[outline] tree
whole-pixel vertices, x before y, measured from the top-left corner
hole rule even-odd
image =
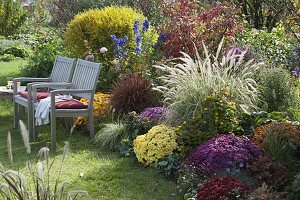
[[[26,20],[27,16],[27,14],[25,10],[21,7],[21,4],[12,0],[0,0],[0,35],[4,36],[8,36],[17,33],[19,28],[23,25]]]

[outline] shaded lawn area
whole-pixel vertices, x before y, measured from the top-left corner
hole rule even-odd
[[[1,62],[0,60],[0,85],[2,86],[7,85],[7,77],[13,77],[13,78],[21,76],[20,75],[19,70],[20,66],[24,66],[26,63],[26,61],[21,59],[19,59],[9,62]]]
[[[71,136],[60,123],[57,128],[57,137],[58,145],[56,154],[51,153],[51,159],[55,159],[55,163],[51,172],[52,180],[56,179],[60,165],[62,150],[65,141],[69,141],[69,152],[63,167],[63,179],[69,182],[68,190],[72,190],[77,189],[89,191],[89,196],[80,199],[136,199],[171,200],[182,199],[182,196],[177,193],[175,183],[167,180],[156,172],[153,168],[143,168],[133,157],[127,158],[121,157],[116,153],[103,151],[97,148],[89,141],[88,137],[76,132]],[[50,125],[43,126],[38,130],[39,138],[35,141],[31,143],[31,154],[27,154],[19,130],[13,128],[13,121],[12,100],[0,100],[0,163],[7,169],[11,169],[18,170],[22,172],[26,171],[25,163],[30,159],[35,166],[38,149],[45,146],[50,147]],[[21,62],[13,62],[6,64],[0,63],[0,77],[11,76],[15,77],[18,75],[17,66]],[[12,135],[12,141],[14,162],[12,165],[8,158],[6,139],[8,130]],[[26,122],[26,116],[23,114],[23,121]]]

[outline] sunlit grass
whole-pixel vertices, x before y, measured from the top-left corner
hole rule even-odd
[[[153,168],[145,168],[137,162],[134,157],[126,158],[120,156],[116,153],[101,150],[95,147],[86,136],[76,132],[70,135],[58,120],[57,134],[58,148],[56,153],[50,152],[51,159],[55,159],[55,163],[51,171],[51,175],[55,181],[60,165],[61,157],[64,141],[69,141],[69,152],[63,168],[63,179],[69,182],[68,190],[80,189],[88,191],[90,195],[81,199],[116,199],[120,200],[145,199],[149,200],[182,199],[181,195],[176,194],[176,183],[167,180],[156,172]],[[12,100],[0,100],[0,163],[7,169],[12,169],[23,172],[27,171],[25,165],[26,161],[31,160],[33,164],[36,163],[37,153],[40,148],[45,146],[50,148],[50,125],[43,126],[38,130],[39,136],[36,141],[31,141],[31,154],[27,154],[23,143],[21,134],[19,129],[13,129],[13,121]],[[0,63],[0,76],[5,77],[6,75],[15,77],[19,74],[17,65],[21,61],[15,61],[10,63]],[[12,139],[13,164],[10,163],[6,144],[8,131],[10,130]],[[26,114],[22,115],[23,122],[26,122]],[[8,69],[10,67],[14,68],[14,70]]]

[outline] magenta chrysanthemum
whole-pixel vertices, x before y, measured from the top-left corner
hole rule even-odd
[[[187,160],[188,164],[196,168],[205,173],[209,174],[221,171],[228,170],[244,168],[248,166],[250,162],[251,162],[261,154],[260,150],[255,144],[245,137],[240,137],[229,135],[222,134],[206,142],[201,144],[192,151],[189,155]]]

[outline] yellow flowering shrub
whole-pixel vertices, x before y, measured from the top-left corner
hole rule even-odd
[[[104,116],[108,110],[109,108],[111,95],[110,94],[106,94],[99,92],[94,94],[94,99],[93,103],[94,107],[93,114],[95,118],[99,118]],[[83,116],[81,116],[75,118],[75,122],[76,126],[80,126],[86,124],[87,120],[87,117]],[[82,102],[88,103],[88,100],[83,98],[79,100]]]
[[[145,165],[156,165],[159,160],[167,156],[171,155],[174,150],[177,149],[178,145],[176,142],[177,137],[175,132],[175,128],[170,127],[165,125],[159,125],[151,128],[146,134],[138,136],[133,142],[134,150],[135,153],[139,162],[143,163]]]

